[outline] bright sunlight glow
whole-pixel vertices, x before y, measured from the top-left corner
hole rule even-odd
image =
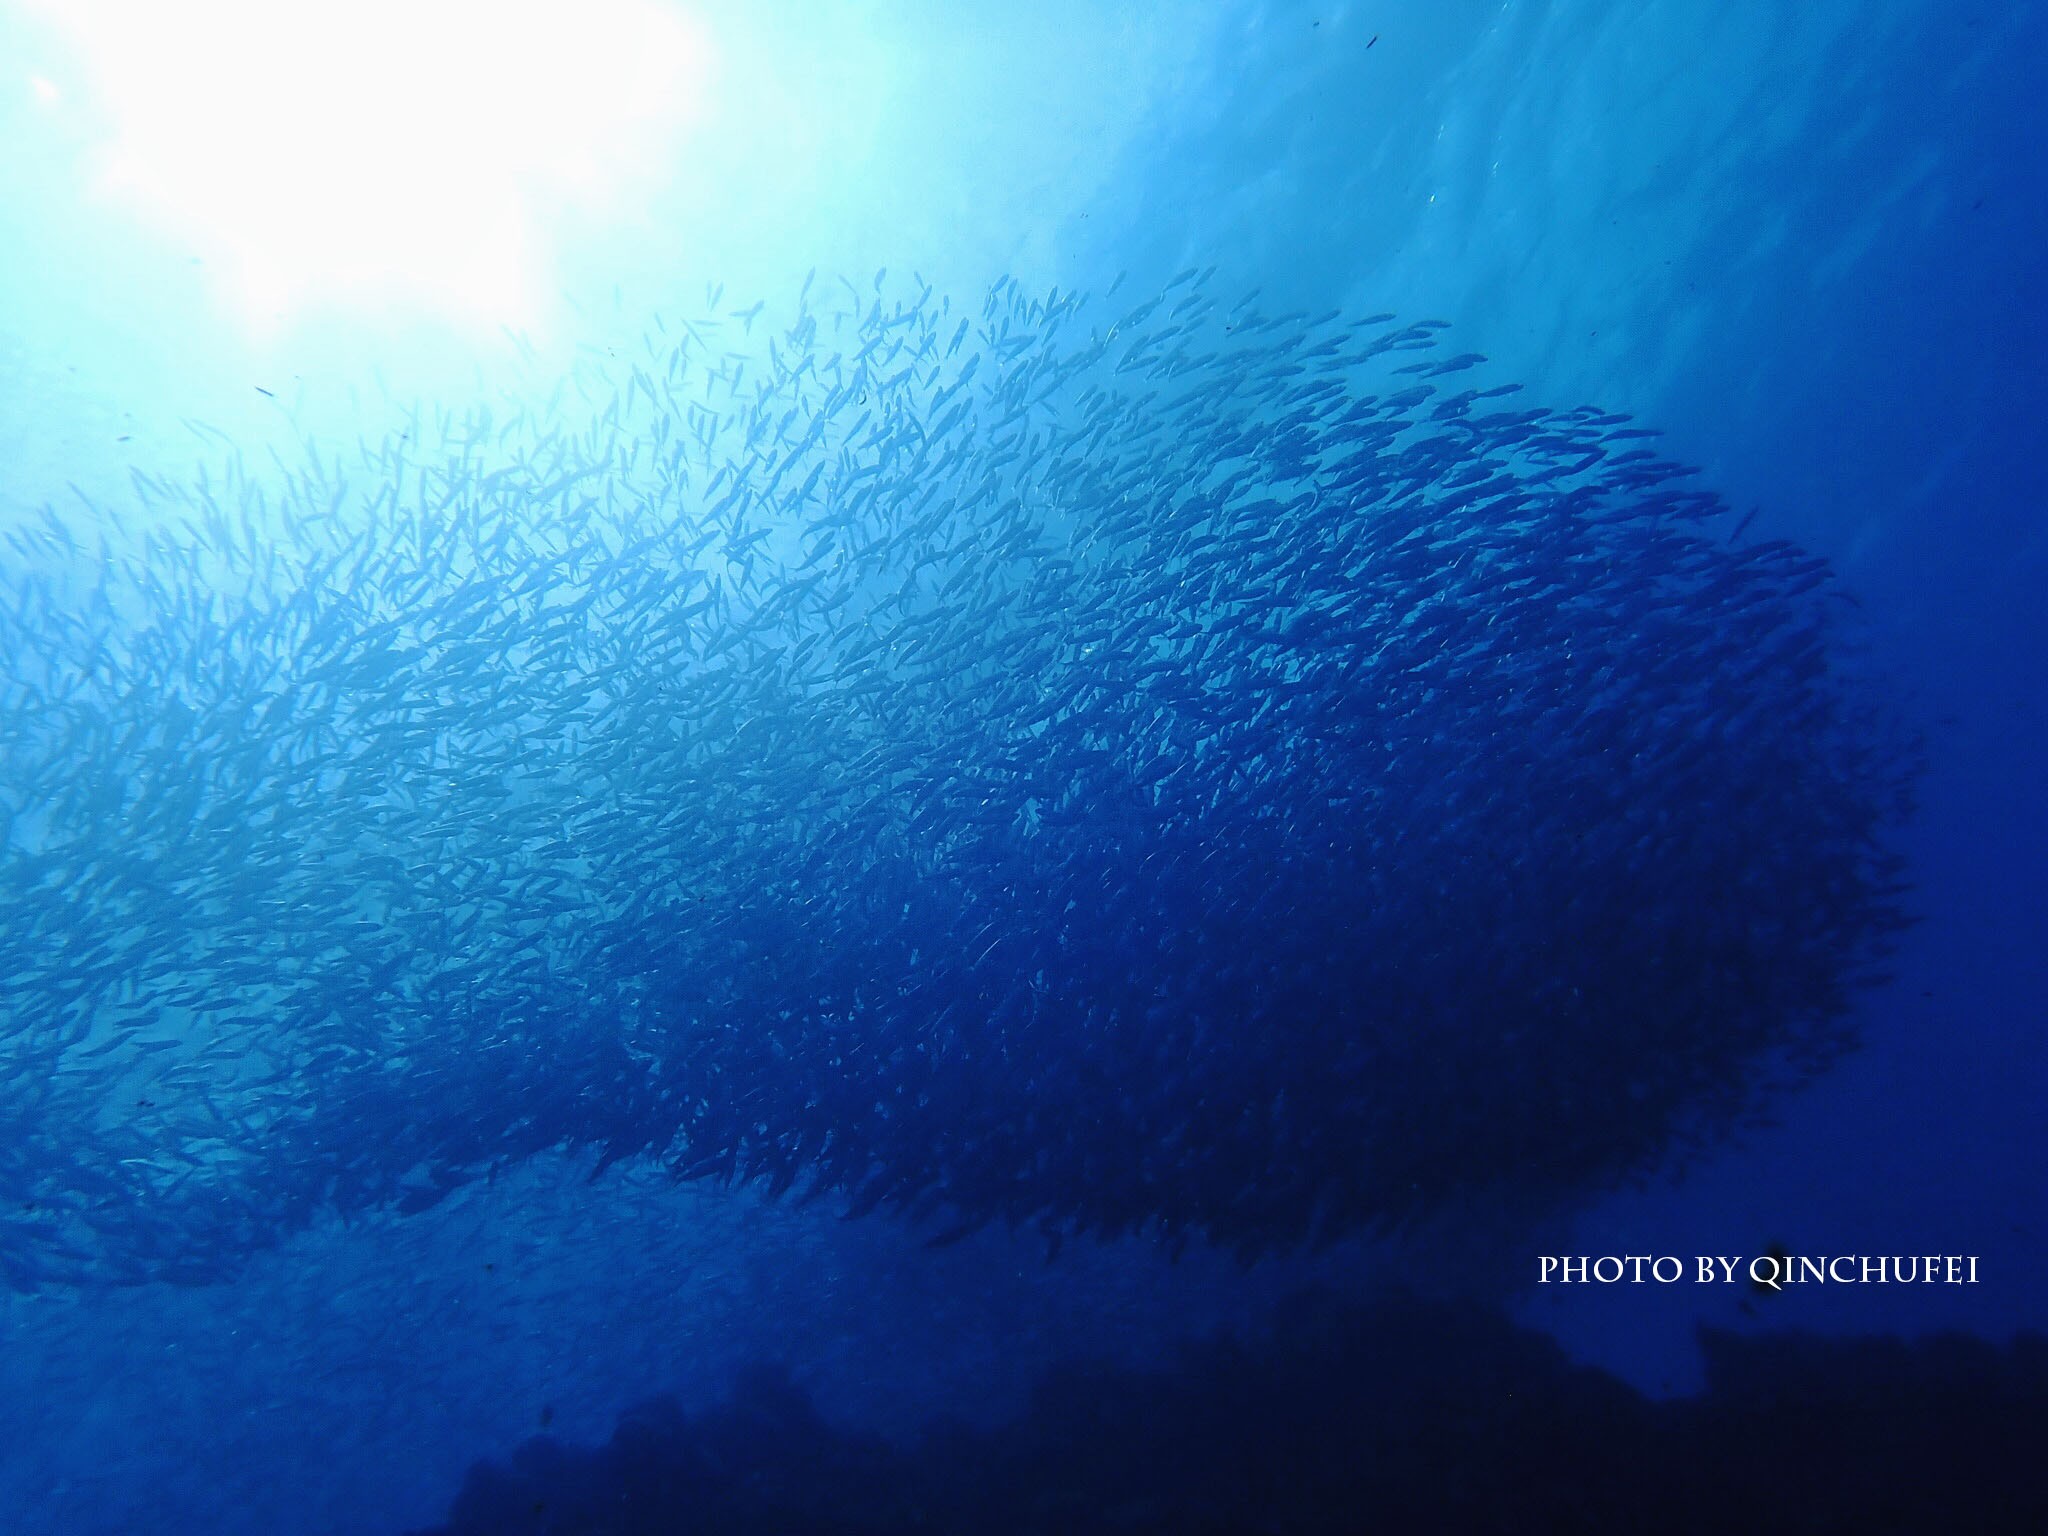
[[[538,300],[552,270],[551,228],[592,227],[666,169],[698,116],[707,64],[703,33],[658,0],[123,0],[43,0],[43,11],[74,41],[108,122],[104,187],[139,202],[222,268],[251,316],[274,318],[303,303],[341,298],[406,299],[496,322],[521,319]]]

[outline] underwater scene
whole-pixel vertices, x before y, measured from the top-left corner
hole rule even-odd
[[[0,1528],[30,1536],[298,1533],[2048,1531],[2048,207],[2048,9],[1962,0],[1487,0],[1144,4],[0,0]]]

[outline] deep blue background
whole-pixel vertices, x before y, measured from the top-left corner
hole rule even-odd
[[[1677,1392],[1695,1383],[1694,1324],[2004,1334],[2047,1323],[2048,851],[2042,428],[2048,373],[2041,294],[2048,244],[2042,8],[1974,3],[1458,3],[1055,7],[1021,20],[975,4],[712,15],[735,78],[786,78],[787,100],[730,92],[688,156],[724,165],[722,180],[680,171],[627,220],[553,231],[559,346],[680,306],[714,273],[742,290],[779,293],[810,267],[912,266],[966,293],[1007,269],[1031,285],[1138,286],[1196,262],[1281,304],[1440,315],[1535,400],[1636,411],[1767,534],[1795,537],[1837,560],[1929,741],[1930,768],[1910,845],[1923,923],[1907,937],[1892,985],[1863,1003],[1867,1049],[1782,1108],[1782,1123],[1669,1183],[1598,1202],[1569,1229],[1513,1240],[1490,1225],[1402,1259],[1411,1280],[1503,1294],[1581,1357]],[[552,1406],[555,1431],[589,1439],[646,1390],[715,1397],[741,1359],[778,1353],[837,1415],[897,1430],[942,1407],[998,1413],[1047,1359],[1096,1350],[1142,1359],[1175,1335],[1254,1315],[1295,1276],[1197,1255],[1172,1271],[1144,1248],[1072,1248],[1055,1269],[993,1234],[937,1255],[880,1219],[851,1225],[630,1173],[587,1187],[576,1170],[534,1166],[417,1218],[313,1231],[227,1287],[0,1299],[0,1499],[29,1531],[378,1529],[434,1517],[473,1456],[501,1452]],[[88,190],[94,120],[41,113],[18,82],[67,63],[43,16],[0,18],[0,517],[192,458],[175,418],[197,415],[256,441],[250,381],[299,377],[338,396],[375,362],[407,388],[460,400],[468,371],[502,362],[501,342],[414,304],[352,312],[344,297],[258,332],[143,212]],[[1774,1242],[1798,1252],[1977,1253],[1977,1288],[1813,1290],[1771,1298],[1697,1289],[1537,1290],[1534,1251],[1756,1254]]]

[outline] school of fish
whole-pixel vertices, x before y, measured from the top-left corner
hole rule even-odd
[[[6,531],[0,621],[0,1275],[11,1286],[210,1279],[324,1212],[424,1208],[511,1160],[562,1147],[830,1199],[849,1214],[895,1209],[943,1243],[990,1221],[1261,1251],[1399,1221],[1471,1195],[1542,1199],[1608,1183],[1719,1133],[1851,1042],[1851,1003],[1908,921],[1892,832],[1909,811],[1917,751],[1858,658],[1852,607],[1823,559],[1744,530],[1622,415],[1529,407],[1435,344],[1440,322],[1266,313],[1190,271],[1134,307],[1004,283],[962,308],[918,282],[807,280],[797,302],[653,323],[638,356],[593,349],[549,391],[414,415],[383,438],[251,466],[224,440],[206,473],[135,477],[132,505],[47,512]]]

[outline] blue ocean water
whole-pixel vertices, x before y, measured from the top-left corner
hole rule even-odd
[[[570,1031],[521,1022],[503,1061],[467,1051],[491,1030],[462,1011],[349,1077],[327,1023],[164,1081],[112,1076],[103,1032],[50,1042],[79,975],[127,1005],[175,995],[181,973],[242,995],[170,1003],[152,1038],[229,1009],[259,1043],[276,976],[255,963],[157,972],[127,950],[100,872],[30,868],[57,781],[116,759],[107,733],[78,725],[48,783],[0,782],[11,827],[0,1178],[11,1203],[0,1310],[0,1491],[19,1531],[399,1531],[444,1521],[471,1465],[538,1435],[593,1446],[650,1394],[705,1414],[771,1361],[840,1429],[899,1439],[946,1415],[1000,1434],[1048,1371],[1083,1360],[1214,1381],[1181,1347],[1222,1328],[1260,1339],[1311,1282],[1344,1303],[1404,1292],[1529,1332],[1654,1403],[1707,1388],[1700,1330],[1915,1339],[1957,1330],[1996,1350],[2044,1322],[2043,776],[2040,431],[2045,376],[2040,74],[2048,21],[2027,6],[1555,4],[750,8],[596,7],[519,51],[523,12],[390,30],[338,13],[299,36],[227,7],[154,34],[133,12],[0,8],[0,497],[11,636],[72,634],[70,588],[34,586],[52,526],[109,567],[163,570],[179,589],[166,644],[202,677],[239,592],[327,496],[304,473],[365,445],[434,440],[491,400],[491,442],[543,440],[594,495],[628,475],[572,439],[684,319],[722,314],[719,351],[755,353],[770,323],[789,357],[855,345],[790,339],[792,306],[849,275],[849,337],[923,291],[1030,347],[1062,295],[1085,294],[1063,346],[1156,296],[1216,295],[1219,327],[1249,292],[1260,315],[1449,321],[1425,359],[1484,353],[1472,385],[1520,384],[1501,407],[1626,412],[1727,504],[1713,547],[1782,539],[1826,559],[1851,594],[1858,663],[1925,746],[1914,815],[1883,838],[1904,855],[1916,922],[1848,1015],[1861,1044],[1730,1138],[1627,1189],[1543,1139],[1483,1150],[1517,1104],[1553,1129],[1639,1125],[1690,1038],[1620,1008],[1535,1076],[1480,1048],[1446,1080],[1384,1041],[1392,1100],[1272,1111],[1358,1202],[1383,1194],[1349,1162],[1374,1133],[1428,1148],[1406,1224],[1238,1262],[1232,1238],[1284,1225],[1283,1175],[1219,1129],[1221,1173],[1147,1190],[1199,1212],[1184,1251],[1154,1229],[1049,1242],[1036,1217],[929,1247],[945,1217],[770,1198],[766,1183],[677,1182],[640,1147],[598,1172],[605,1139],[639,1130]],[[1541,1285],[1543,1255],[1763,1255],[1975,1255],[1973,1285]],[[321,1159],[396,1182],[355,1200],[340,1177],[279,1187],[229,1134],[164,1186],[108,1152],[154,1093],[222,1110],[298,1175]],[[1076,447],[1099,405],[1077,392],[1023,444],[1049,477],[1015,515],[1062,534],[1098,513],[1075,489],[1114,452]],[[802,926],[851,889],[826,866],[788,911],[715,890],[777,970],[811,973],[854,930]],[[1397,860],[1389,842],[1275,888],[1299,950],[1342,982],[1353,949],[1303,916]],[[1451,978],[1496,964],[1514,981],[1619,970],[1603,957],[1512,955],[1517,931],[1447,923]],[[1215,1088],[1196,1045],[1107,1068],[1111,1095],[1032,1102],[1177,1104]],[[252,530],[182,564],[147,541],[200,473]],[[506,1103],[473,1170],[412,1159],[412,1128],[478,1105],[498,1073]],[[1789,882],[1811,830],[1708,792],[1658,803],[1762,861],[1745,828],[1783,836]],[[1249,1007],[1246,1069],[1353,1071],[1342,1047]],[[1128,968],[1168,997],[1195,959],[1166,947],[1153,972],[1120,954],[1031,972],[1033,995],[1094,996]],[[741,1044],[714,1063],[836,1134],[816,1060],[764,1067]],[[1048,816],[1014,867],[1113,872],[1144,832],[1057,834]],[[828,515],[768,458],[746,460],[686,515],[749,480],[776,538]],[[464,905],[465,845],[445,836],[402,857],[465,934],[506,932]],[[11,743],[70,725],[51,679],[17,656],[8,674]],[[1099,1224],[1131,1153],[1105,1130],[1107,1170],[1047,1177],[1056,1209]],[[694,824],[689,869],[751,871],[751,822]],[[229,800],[204,879],[232,888],[238,842],[290,832]],[[357,921],[404,937],[403,966],[460,964],[461,948],[364,900]],[[1044,1057],[1013,1081],[1058,1084],[1081,1039],[1021,1025],[987,1007]],[[1519,735],[1449,761],[1503,808]],[[973,888],[977,936],[1030,909],[1023,873]],[[627,771],[571,733],[564,772],[593,804]],[[1452,1404],[1498,1379],[1448,1343],[1432,1385]],[[652,846],[614,823],[563,831],[575,860]],[[1448,558],[1461,610],[1482,626],[1506,597]],[[991,1074],[928,1124],[971,1125],[1011,1076]],[[1799,735],[1716,702],[1721,742]],[[1366,1406],[1414,1389],[1414,1364],[1351,1382]],[[1698,913],[1778,909],[1781,887],[1699,898]],[[1184,755],[1199,778],[1220,750],[1165,738],[1134,767]],[[946,385],[896,406],[945,439]],[[484,708],[459,686],[405,697],[409,712]],[[1225,716],[1232,751],[1258,762],[1256,706]],[[251,897],[252,922],[289,935],[311,920]],[[1036,1132],[1049,1153],[1091,1145],[1086,1120]],[[910,864],[862,883],[911,911]],[[427,481],[396,473],[392,506],[431,507]],[[1345,644],[1363,658],[1396,636],[1376,619]],[[1137,602],[1073,585],[1074,613]],[[831,759],[834,786],[865,763],[866,740]],[[493,783],[490,808],[555,802]],[[1090,681],[1078,644],[1047,676]],[[1396,756],[1347,793],[1401,783]],[[387,615],[334,609],[357,638]],[[1268,453],[1287,425],[1246,414]],[[736,645],[738,685],[770,664]],[[335,471],[374,501],[378,471]],[[1259,878],[1261,841],[1225,868]],[[331,1138],[298,1161],[300,1123]],[[921,954],[883,982],[944,967]]]

